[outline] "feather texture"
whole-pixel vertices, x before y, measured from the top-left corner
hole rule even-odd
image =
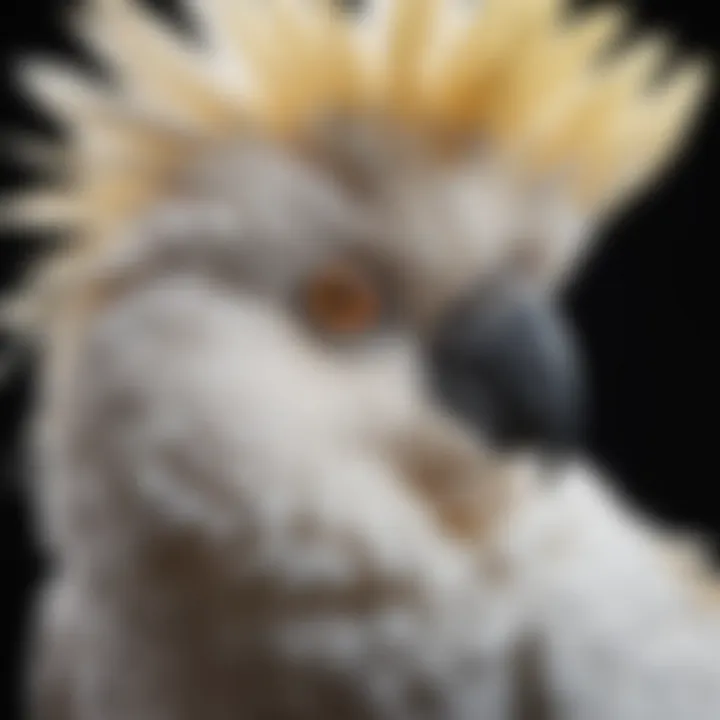
[[[121,145],[128,156],[142,157],[144,166],[162,165],[175,151],[178,132],[213,140],[255,130],[301,136],[315,119],[341,112],[387,116],[412,132],[427,133],[431,142],[488,140],[532,172],[551,172],[571,167],[579,199],[590,211],[622,196],[630,186],[640,189],[680,147],[708,87],[695,69],[648,94],[649,81],[658,73],[667,52],[667,40],[649,37],[620,53],[612,51],[625,24],[624,13],[611,9],[588,13],[569,22],[563,0],[494,0],[451,11],[460,17],[448,33],[451,4],[433,0],[375,0],[360,18],[348,17],[328,0],[270,0],[260,3],[243,0],[193,0],[190,8],[202,34],[199,44],[178,36],[135,0],[89,0],[79,22],[84,37],[111,68],[115,82],[100,87],[54,65],[25,72],[50,112],[72,128],[74,137],[102,138],[100,146]],[[96,196],[108,194],[115,166],[119,189],[127,182],[121,163],[106,163],[100,174],[87,160],[89,142],[76,142],[71,151],[83,156],[77,181],[97,214]],[[162,188],[142,184],[151,199]],[[117,195],[141,198],[137,192],[118,191]],[[95,177],[104,189],[89,191]],[[628,157],[636,170],[629,180]],[[131,216],[136,206],[121,204]]]

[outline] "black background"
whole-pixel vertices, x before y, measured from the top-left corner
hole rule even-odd
[[[606,232],[598,250],[567,295],[567,305],[583,340],[594,384],[594,404],[588,452],[619,479],[623,488],[646,509],[672,522],[706,531],[715,542],[720,535],[720,512],[717,491],[716,431],[718,410],[715,379],[717,365],[715,299],[720,283],[716,270],[716,245],[720,244],[720,198],[716,195],[720,134],[717,98],[703,119],[693,148],[659,187]],[[26,476],[21,439],[33,388],[31,367],[0,386],[0,583],[5,601],[0,618],[0,718],[14,718],[11,701],[18,691],[29,599],[41,565],[30,539],[23,493]],[[62,20],[76,3],[63,0],[3,0],[0,12],[0,130],[4,142],[14,131],[52,130],[23,103],[12,78],[12,69],[23,55],[51,52],[78,59]],[[720,70],[720,25],[711,0],[636,0],[632,3],[639,28],[672,28],[681,50],[710,52]],[[30,259],[42,249],[42,240],[4,236],[0,251],[0,284],[4,290],[18,280]],[[11,188],[31,178],[4,155],[0,159],[2,189]]]

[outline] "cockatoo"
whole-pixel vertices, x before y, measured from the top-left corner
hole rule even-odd
[[[582,413],[581,363],[552,299],[602,226],[675,157],[705,94],[707,68],[698,60],[662,73],[668,42],[655,36],[622,44],[626,16],[614,9],[571,14],[560,0],[377,0],[351,15],[322,0],[198,0],[188,6],[195,31],[183,35],[134,0],[87,0],[73,19],[102,66],[99,79],[51,64],[23,66],[29,82],[65,130],[51,187],[9,205],[13,218],[65,229],[66,241],[14,306],[13,318],[38,337],[43,367],[33,435],[38,458],[33,496],[52,572],[38,598],[28,682],[29,716],[42,720],[303,720],[353,718],[432,720],[717,720],[720,716],[720,610],[716,578],[700,554],[629,504],[574,442]]]

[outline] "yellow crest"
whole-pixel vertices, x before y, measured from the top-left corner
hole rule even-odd
[[[26,67],[29,82],[67,130],[64,183],[12,204],[13,212],[32,222],[73,223],[87,242],[95,242],[155,197],[168,175],[200,141],[217,140],[254,128],[284,134],[298,132],[321,113],[336,111],[386,116],[442,142],[483,137],[530,170],[544,172],[570,168],[582,200],[592,209],[645,184],[678,147],[707,84],[707,68],[694,62],[653,83],[666,57],[667,42],[660,38],[645,39],[622,51],[612,51],[626,24],[622,12],[606,10],[569,17],[562,0],[488,0],[474,3],[449,0],[370,0],[358,18],[338,11],[330,0],[188,0],[199,31],[194,41],[175,32],[133,0],[90,0],[78,17],[78,30],[112,72],[109,82],[97,85],[55,65]]]

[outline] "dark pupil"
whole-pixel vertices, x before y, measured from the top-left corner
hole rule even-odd
[[[357,293],[356,288],[338,281],[329,284],[326,288],[325,294],[326,300],[331,307],[336,310],[342,312],[352,311],[356,307]]]

